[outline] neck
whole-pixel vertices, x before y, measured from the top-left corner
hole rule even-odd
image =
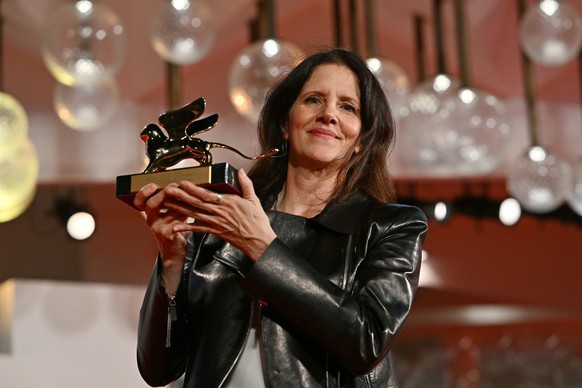
[[[279,211],[310,218],[320,213],[325,207],[329,201],[336,184],[336,173],[330,173],[327,171],[317,171],[294,168],[290,165],[288,170],[286,182],[277,199],[274,208]]]

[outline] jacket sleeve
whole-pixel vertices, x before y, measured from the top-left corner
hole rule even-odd
[[[170,316],[168,297],[161,282],[162,260],[158,257],[144,297],[139,316],[138,332],[137,355],[138,368],[143,379],[151,386],[164,386],[179,378],[184,373],[187,357],[186,358],[187,346],[185,312],[183,308],[186,304],[187,276],[184,276],[191,264],[191,252],[194,248],[194,243],[190,238],[188,249],[189,254],[186,259],[181,283],[176,293],[176,303],[175,320]]]
[[[427,228],[426,217],[418,208],[398,205],[389,205],[374,208],[358,233],[360,241],[355,243],[353,255],[360,257],[359,263],[353,272],[348,288],[344,290],[327,280],[277,238],[246,274],[245,280],[250,290],[287,317],[289,321],[313,340],[322,345],[345,367],[357,373],[364,373],[372,369],[388,352],[409,311],[417,288],[421,257],[421,250]]]

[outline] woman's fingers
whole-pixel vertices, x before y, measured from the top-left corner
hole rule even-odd
[[[135,207],[140,210],[145,211],[146,203],[151,196],[156,192],[158,188],[156,184],[151,183],[141,188],[141,189],[137,192],[133,202]]]

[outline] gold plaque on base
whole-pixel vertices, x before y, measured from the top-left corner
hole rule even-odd
[[[116,197],[133,207],[133,201],[136,193],[144,186],[150,183],[154,183],[161,188],[173,182],[188,181],[218,193],[236,194],[240,195],[241,193],[237,178],[237,170],[227,163],[219,163],[206,166],[202,166],[172,169],[156,172],[117,176],[116,185]]]

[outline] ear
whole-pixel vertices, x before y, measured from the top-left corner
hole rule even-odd
[[[289,137],[288,131],[285,129],[283,129],[282,134],[284,140],[287,141]]]
[[[360,144],[357,144],[354,148],[354,153],[357,154],[361,151],[361,147]]]

